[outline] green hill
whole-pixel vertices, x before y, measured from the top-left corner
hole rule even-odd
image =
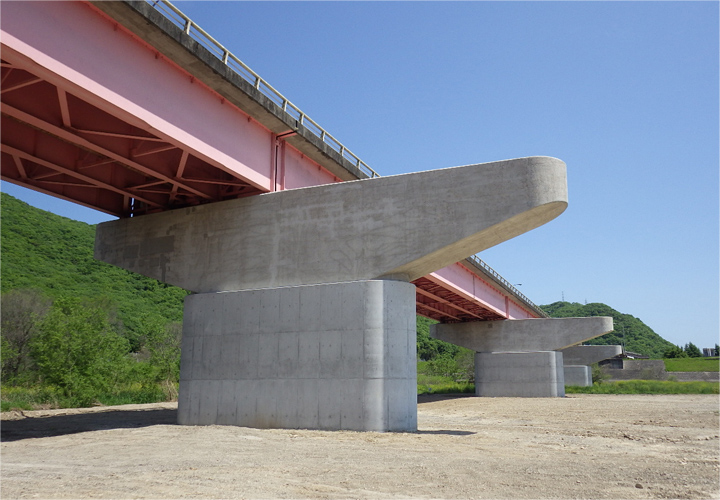
[[[575,317],[609,316],[613,318],[614,326],[614,331],[586,342],[590,345],[620,345],[624,343],[626,350],[649,356],[653,358],[661,358],[666,349],[673,347],[672,343],[664,339],[656,333],[639,319],[633,316],[621,313],[602,303],[579,304],[559,301],[549,305],[539,306],[553,318]]]
[[[116,310],[118,318],[123,322],[126,336],[132,343],[141,318],[155,317],[164,322],[182,322],[183,299],[188,292],[98,261],[93,258],[95,226],[65,218],[33,207],[5,193],[0,193],[1,289],[3,293],[13,289],[36,289],[53,299],[66,296],[104,301]]]

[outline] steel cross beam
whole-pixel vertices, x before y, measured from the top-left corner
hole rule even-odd
[[[67,199],[122,217],[222,199],[240,197],[261,192],[236,175],[212,167],[193,155],[185,148],[109,115],[63,89],[10,62],[2,60],[2,147],[3,157],[2,179]],[[77,201],[73,199],[78,190],[82,191]]]

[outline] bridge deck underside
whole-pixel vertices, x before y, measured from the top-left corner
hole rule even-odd
[[[454,322],[488,320],[499,320],[507,318],[477,301],[473,301],[463,297],[451,288],[437,283],[427,278],[423,277],[412,282],[416,285],[416,298],[417,314],[443,322]]]
[[[2,179],[121,217],[148,213],[257,194],[262,192],[241,179],[213,166],[191,154],[188,150],[160,138],[103,110],[15,64],[3,60],[1,78],[2,126]]]

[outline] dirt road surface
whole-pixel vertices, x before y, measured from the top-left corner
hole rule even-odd
[[[530,399],[524,398],[420,397],[418,411],[418,433],[371,433],[294,430],[266,430],[221,426],[175,426],[175,404],[135,405],[77,410],[53,410],[2,414],[1,476],[2,499],[27,498],[415,498],[583,498],[587,499],[684,498],[719,498],[719,409],[717,396],[631,396],[571,395],[565,398]]]

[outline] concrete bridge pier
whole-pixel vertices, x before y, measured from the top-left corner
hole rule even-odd
[[[553,158],[535,157],[276,192],[100,224],[96,234],[95,258],[195,292],[185,303],[178,419],[181,424],[222,424],[267,427],[391,431],[414,431],[417,425],[416,387],[415,288],[412,281],[536,227],[559,215],[567,206],[565,163]]]
[[[413,431],[417,429],[415,319],[415,286],[406,282],[383,280],[349,282],[189,295],[185,304],[178,418],[180,424],[205,425],[221,424],[265,428],[299,428],[366,431]]]
[[[533,352],[479,352],[475,354],[475,392],[476,396],[495,397],[563,397],[565,393],[565,382],[562,358],[562,353],[554,351],[537,351]]]
[[[622,346],[618,345],[598,345],[588,346],[576,345],[564,348],[560,351],[563,355],[564,365],[565,384],[579,386],[592,386],[592,371],[589,365],[613,357],[622,353]]]
[[[430,325],[430,335],[435,338],[475,350],[475,373],[476,395],[481,396],[536,397],[561,397],[565,395],[565,374],[562,349],[612,331],[613,320],[609,317],[593,317],[589,318],[554,318],[518,320],[483,321],[462,323]]]
[[[588,387],[592,386],[592,371],[590,366],[582,365],[570,365],[564,364],[564,371],[565,385]]]

